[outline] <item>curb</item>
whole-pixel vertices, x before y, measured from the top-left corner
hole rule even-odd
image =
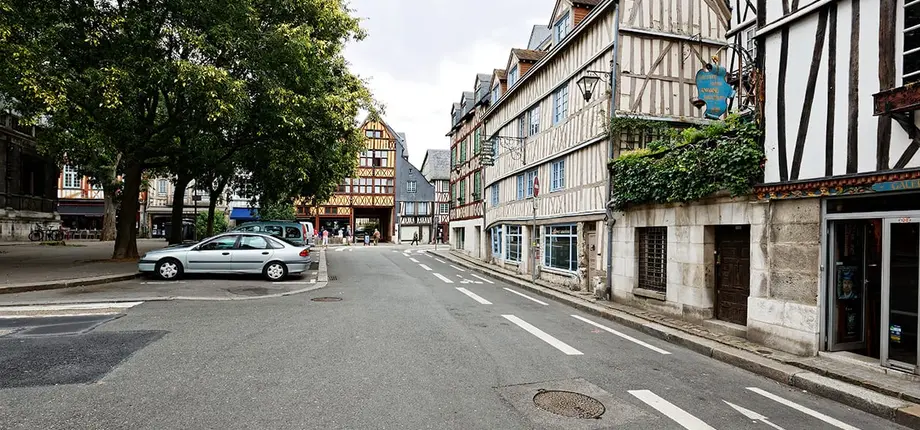
[[[142,275],[138,273],[107,275],[94,277],[49,281],[36,283],[20,284],[14,284],[6,286],[0,286],[0,295],[25,292],[67,288],[96,285],[124,281],[138,278]]]
[[[730,365],[743,369],[781,383],[792,386],[914,429],[920,429],[920,405],[859,386],[825,376],[791,365],[669,327],[655,322],[589,302],[579,297],[552,289],[525,282],[512,276],[497,272],[455,256],[448,251],[445,255],[429,250],[427,252],[475,271],[564,304],[592,315],[609,320]]]

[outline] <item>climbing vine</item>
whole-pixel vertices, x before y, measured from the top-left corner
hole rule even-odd
[[[609,163],[612,182],[613,207],[618,210],[623,210],[632,205],[691,201],[706,197],[718,191],[726,190],[735,196],[751,193],[753,184],[762,176],[764,155],[759,142],[760,133],[755,122],[738,116],[729,116],[726,120],[711,123],[700,128],[691,128],[667,133],[666,138],[650,143],[647,148],[625,152]]]
[[[659,120],[648,119],[635,116],[623,115],[618,115],[611,119],[608,130],[612,136],[617,136],[623,133],[637,133],[641,132],[650,133],[658,133],[663,132],[669,129],[667,122]]]

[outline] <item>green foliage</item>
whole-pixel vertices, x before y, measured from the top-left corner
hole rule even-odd
[[[611,119],[608,130],[613,135],[618,135],[624,133],[631,133],[644,131],[647,132],[663,132],[669,129],[667,123],[663,121],[643,118],[636,116],[622,115],[624,116],[617,116]]]
[[[670,138],[660,141],[652,148],[626,152],[609,164],[612,183],[613,207],[622,211],[631,205],[693,201],[726,189],[734,197],[750,193],[753,185],[761,176],[764,155],[759,143],[759,130],[754,122],[736,116],[730,116],[724,121],[711,123],[701,128],[691,128],[672,134]]]
[[[203,239],[208,237],[207,232],[208,216],[208,212],[199,212],[195,221],[195,225],[197,237]],[[214,220],[214,225],[213,236],[228,231],[230,227],[226,217],[224,213],[218,211],[215,213]]]
[[[281,202],[273,203],[270,202],[266,203],[262,203],[258,211],[259,219],[264,220],[293,221],[296,219],[296,212],[294,206],[288,202]]]

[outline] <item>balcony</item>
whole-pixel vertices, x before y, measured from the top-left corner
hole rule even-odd
[[[57,204],[56,200],[35,196],[1,193],[0,196],[0,208],[9,208],[16,210],[39,212],[50,213],[55,211]]]

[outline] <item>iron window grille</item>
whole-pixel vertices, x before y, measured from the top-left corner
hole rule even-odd
[[[667,286],[667,227],[646,227],[637,229],[639,250],[638,254],[639,262],[638,284],[640,288],[666,294]]]

